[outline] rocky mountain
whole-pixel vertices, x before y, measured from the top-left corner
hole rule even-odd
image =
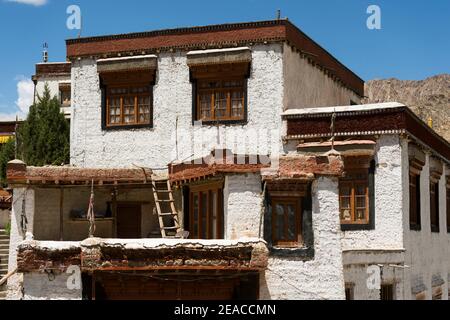
[[[366,103],[390,102],[394,101],[402,103],[408,106],[423,120],[427,123],[431,117],[433,124],[433,128],[443,137],[450,141],[450,74],[441,74],[424,80],[416,81],[392,79],[378,80],[374,80],[366,82]]]

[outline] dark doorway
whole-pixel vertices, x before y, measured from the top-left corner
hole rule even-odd
[[[119,203],[117,205],[117,237],[121,239],[137,239],[141,238],[141,204]]]
[[[83,295],[86,300],[106,300],[257,300],[259,297],[259,273],[253,273],[245,275],[241,275],[237,273],[217,274],[206,274],[195,272],[190,273],[188,272],[183,275],[177,275],[162,272],[156,273],[136,272],[128,274],[125,272],[119,274],[115,273],[96,272],[94,277],[86,275],[83,279]],[[95,282],[95,289],[93,289],[93,282]]]

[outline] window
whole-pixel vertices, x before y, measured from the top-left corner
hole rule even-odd
[[[340,180],[339,190],[340,198],[340,215],[342,224],[369,224],[369,173],[365,170],[356,170],[354,171],[347,171],[346,177]]]
[[[59,94],[60,102],[61,106],[65,107],[69,107],[71,104],[71,89],[70,85],[62,84],[60,84],[59,89]]]
[[[348,301],[354,300],[354,286],[355,285],[346,283],[345,286],[345,299]]]
[[[192,66],[190,70],[195,92],[194,97],[193,120],[208,123],[229,123],[246,121],[247,117],[247,80],[250,68],[250,63],[230,63],[228,64],[217,64],[196,66]]]
[[[136,125],[147,125],[151,124],[151,88],[149,85],[141,84],[134,84],[136,85],[120,86],[112,86],[108,87],[106,100],[107,112],[107,126]]]
[[[417,173],[410,172],[409,179],[409,197],[410,219],[410,230],[421,230],[421,210],[420,187],[420,174],[415,174]]]
[[[394,300],[394,285],[392,284],[383,284],[382,286],[381,284],[380,297],[382,301],[389,301]]]
[[[196,120],[208,121],[225,120],[243,120],[245,111],[245,83],[244,79],[227,79],[225,80],[202,80],[197,82],[197,101]]]
[[[430,213],[431,231],[434,232],[439,232],[439,183],[437,182],[432,181],[430,184]]]
[[[189,230],[191,239],[223,239],[224,235],[223,218],[223,182],[219,183],[190,187],[189,212]]]
[[[278,197],[272,199],[272,245],[280,247],[298,247],[303,244],[302,231],[302,202],[301,198],[290,197],[282,198],[276,198]]]
[[[155,75],[155,70],[147,71],[105,72],[100,74],[102,94],[102,125],[103,129],[136,128],[143,127],[149,127],[153,125],[153,87]]]
[[[450,178],[447,178],[446,195],[446,216],[447,232],[450,233]]]

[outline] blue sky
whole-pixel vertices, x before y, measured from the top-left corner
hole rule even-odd
[[[42,43],[49,43],[49,61],[65,61],[65,39],[77,37],[77,31],[66,29],[66,8],[73,3],[80,6],[83,19],[82,36],[121,33],[188,26],[273,19],[280,8],[282,17],[287,17],[300,28],[365,80],[393,77],[412,80],[421,79],[437,74],[450,73],[450,0],[431,0],[427,1],[409,0],[286,0],[282,1],[246,0],[209,1],[205,0],[173,0],[169,1],[139,0],[115,1],[105,0],[0,0],[0,120],[24,110],[30,98],[30,87],[28,79],[34,72],[34,64],[41,60]],[[367,7],[373,3],[381,7],[382,30],[370,30],[366,27]]]

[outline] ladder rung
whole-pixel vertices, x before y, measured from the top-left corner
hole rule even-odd
[[[157,193],[169,193],[172,191],[166,190],[156,190]]]
[[[156,200],[156,202],[167,203],[174,202],[174,200]]]
[[[171,227],[164,227],[160,229],[162,230],[176,230],[179,228],[175,226]]]
[[[175,213],[160,213],[159,216],[176,216],[179,214]]]

